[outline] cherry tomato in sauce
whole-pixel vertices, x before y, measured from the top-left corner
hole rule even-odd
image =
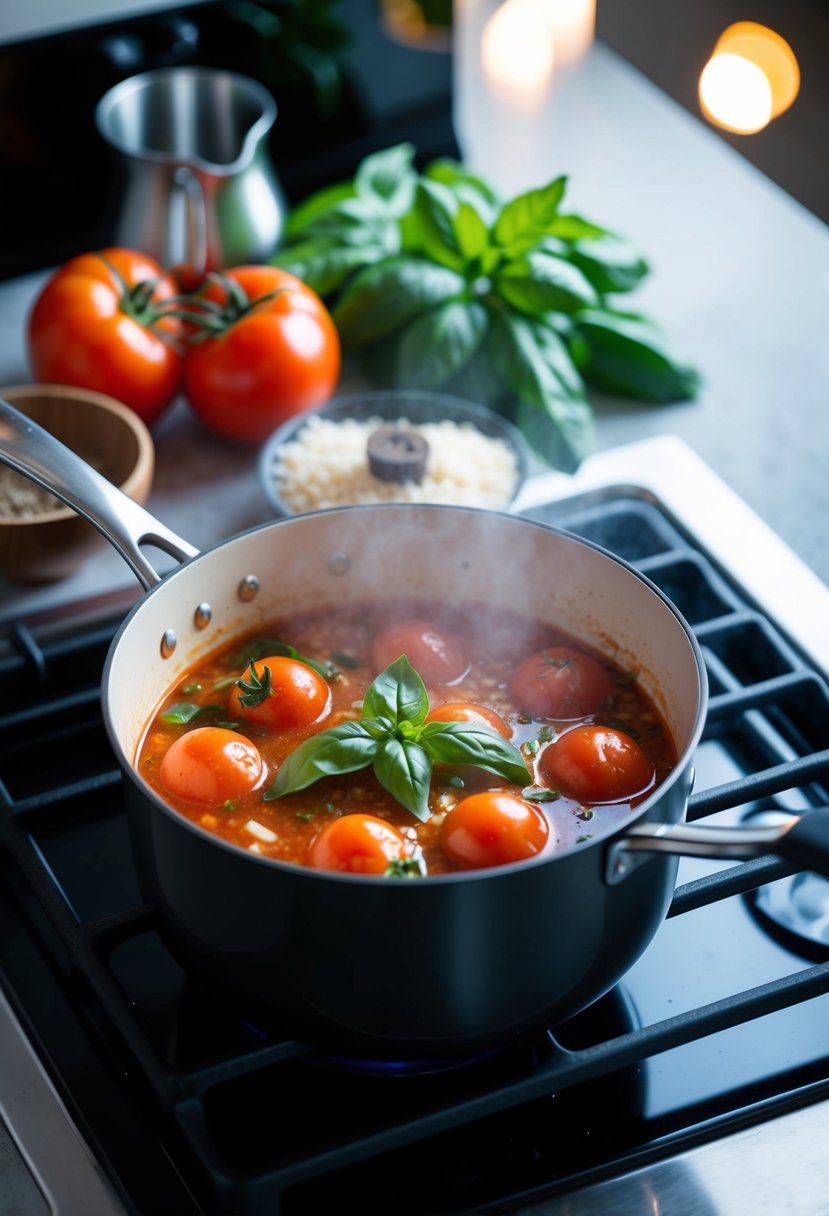
[[[470,868],[487,868],[524,860],[538,854],[546,845],[549,835],[548,820],[537,807],[517,796],[507,792],[490,790],[472,795],[462,800],[447,814],[440,831],[441,845],[448,856],[459,865]]]
[[[653,764],[634,740],[620,731],[608,727],[587,725],[570,729],[542,751],[538,764],[539,774],[546,784],[583,803],[608,803],[628,800],[645,792],[654,783],[655,771]]]
[[[598,662],[585,653],[566,646],[554,646],[537,653],[525,660],[515,669],[509,684],[510,693],[520,709],[536,717],[563,720],[585,717],[595,713],[612,694],[613,688],[610,678]]]
[[[331,697],[330,689],[325,679],[311,667],[301,661],[281,656],[274,656],[257,660],[253,665],[261,689],[248,693],[247,688],[255,683],[251,677],[249,668],[240,681],[232,690],[228,702],[228,710],[233,718],[240,716],[251,722],[274,729],[283,730],[305,727],[322,719],[330,711]],[[244,704],[249,697],[256,704]]]
[[[450,702],[431,709],[427,715],[425,721],[430,722],[465,722],[489,727],[507,739],[511,739],[511,731],[509,726],[499,714],[483,705],[467,703],[454,703]]]
[[[413,619],[394,624],[380,631],[372,642],[371,657],[375,672],[379,673],[401,656],[405,656],[427,685],[434,686],[450,683],[460,678],[468,669],[469,662],[463,646],[458,638],[448,631],[440,629],[424,620]]]
[[[383,820],[364,813],[351,813],[334,820],[325,826],[310,846],[306,861],[310,867],[327,870],[373,874],[383,874],[391,861],[403,859],[404,854],[404,841],[401,833]]]
[[[248,793],[260,783],[264,773],[263,760],[256,746],[234,731],[217,727],[200,727],[180,736],[170,747],[161,760],[159,775],[162,784],[169,793],[182,799],[207,805],[219,805]]]

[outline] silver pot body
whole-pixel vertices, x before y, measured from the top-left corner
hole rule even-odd
[[[162,931],[171,949],[188,969],[247,1012],[276,1017],[294,1033],[380,1053],[452,1051],[503,1039],[518,1030],[565,1019],[612,987],[643,951],[665,915],[675,883],[676,857],[662,855],[639,858],[620,882],[610,874],[613,845],[636,823],[676,824],[684,815],[692,781],[691,757],[703,727],[707,690],[704,667],[690,629],[660,592],[634,570],[587,542],[515,517],[459,508],[385,505],[319,513],[278,521],[233,539],[189,561],[151,590],[126,620],[113,645],[104,674],[103,701],[110,738],[123,767],[135,854],[144,893],[159,906]],[[677,746],[679,762],[664,784],[632,812],[621,811],[617,831],[567,851],[496,869],[395,883],[378,877],[322,873],[281,863],[228,846],[168,808],[135,771],[134,762],[145,728],[166,692],[190,666],[216,647],[292,612],[322,603],[347,605],[403,596],[473,610],[476,604],[514,609],[556,625],[630,669],[663,715]]]

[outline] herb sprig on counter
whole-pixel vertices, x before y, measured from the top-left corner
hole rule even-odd
[[[306,740],[282,763],[276,778],[263,797],[268,801],[305,788],[324,776],[344,774],[371,766],[381,786],[421,821],[429,818],[428,800],[433,762],[474,765],[524,786],[529,773],[519,751],[491,728],[467,722],[426,722],[430,702],[422,680],[403,655],[376,677],[364,696],[360,721],[345,721]]]
[[[562,210],[566,177],[503,202],[489,184],[450,160],[435,161],[419,174],[413,166],[413,146],[404,143],[364,159],[352,181],[326,187],[300,204],[287,219],[285,245],[273,261],[296,274],[326,299],[346,350],[363,352],[370,376],[382,385],[453,392],[488,404],[516,422],[537,454],[555,467],[573,472],[592,447],[593,418],[585,383],[616,395],[663,402],[695,397],[700,383],[696,371],[674,360],[657,326],[640,313],[617,307],[616,297],[637,288],[650,270],[646,260],[619,235],[581,216]]]

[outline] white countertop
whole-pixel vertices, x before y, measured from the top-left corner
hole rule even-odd
[[[596,398],[598,448],[606,449],[663,433],[680,436],[744,499],[825,582],[829,582],[829,547],[825,540],[829,511],[829,230],[715,135],[606,48],[597,45],[579,69],[558,80],[540,112],[530,116],[494,109],[460,44],[456,98],[460,135],[467,162],[508,194],[542,184],[561,173],[570,174],[567,206],[629,237],[650,259],[652,275],[630,300],[663,324],[678,354],[701,369],[705,382],[699,401],[659,407]],[[270,518],[256,475],[256,451],[234,447],[205,433],[182,402],[155,429],[157,475],[148,509],[199,548]],[[4,619],[132,583],[132,577],[115,553],[103,546],[78,575],[45,589],[18,588],[0,579],[0,616]],[[40,274],[0,284],[0,386],[29,380],[24,348],[24,316],[44,277]],[[460,20],[474,24],[477,0],[469,0]],[[342,389],[357,387],[359,379],[347,372]]]

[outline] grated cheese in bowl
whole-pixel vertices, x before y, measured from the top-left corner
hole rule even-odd
[[[259,465],[262,483],[270,502],[281,515],[349,505],[388,502],[435,503],[507,510],[523,481],[525,460],[520,435],[501,417],[475,404],[435,394],[400,392],[362,395],[341,399],[292,421],[275,433],[264,447]],[[368,439],[379,427],[393,425],[409,428],[422,436],[429,446],[425,472],[421,481],[385,481],[371,473],[367,452]]]

